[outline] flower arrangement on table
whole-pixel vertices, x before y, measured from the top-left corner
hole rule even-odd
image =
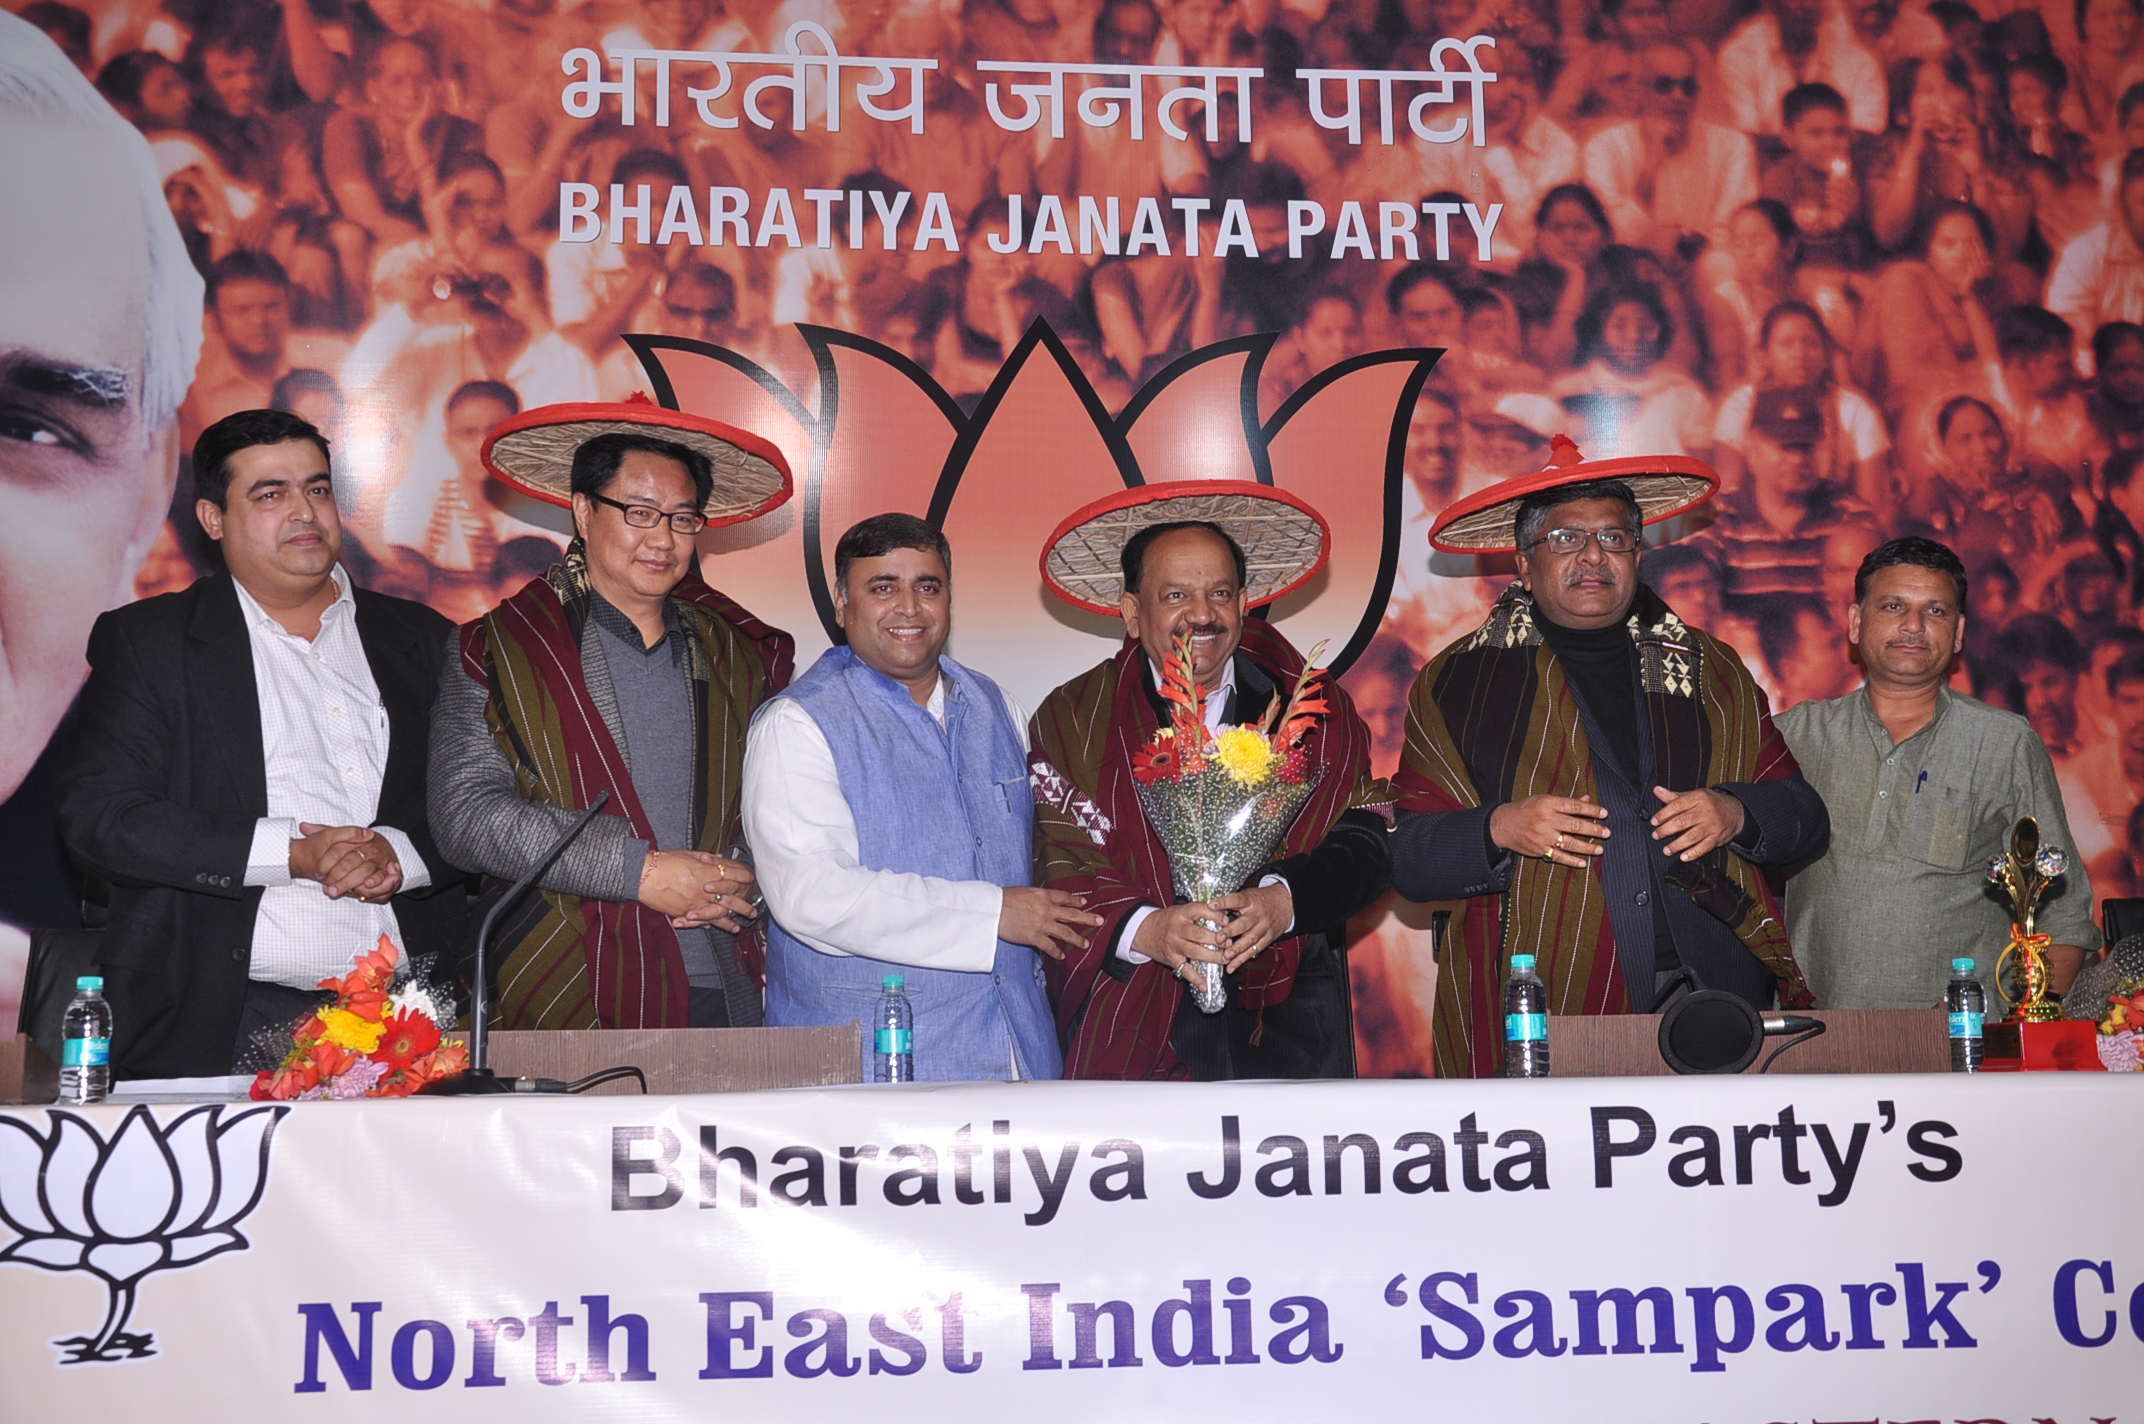
[[[1170,859],[1174,889],[1189,902],[1205,902],[1238,889],[1271,855],[1320,779],[1301,746],[1305,736],[1329,707],[1321,695],[1324,671],[1313,666],[1326,645],[1318,644],[1285,704],[1276,698],[1262,723],[1208,731],[1197,687],[1191,634],[1184,633],[1161,673],[1161,694],[1171,717],[1133,756],[1132,772],[1139,801]],[[1197,961],[1191,989],[1201,1011],[1216,1013],[1227,1003],[1221,965]]]
[[[249,1093],[254,1100],[298,1101],[407,1096],[429,1082],[462,1072],[468,1067],[468,1048],[464,1040],[443,1038],[442,1029],[452,1018],[452,1000],[402,963],[399,948],[384,934],[375,949],[359,957],[348,975],[322,980],[319,987],[335,997],[286,1030],[258,1038],[254,1057],[274,1064],[260,1069]]]
[[[2144,978],[2131,977],[2117,982],[2108,997],[2108,1012],[2098,1025],[2097,1049],[2103,1065],[2111,1072],[2144,1071]]]

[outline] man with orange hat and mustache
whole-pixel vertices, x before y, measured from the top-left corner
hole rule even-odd
[[[1064,1077],[1141,1079],[1324,1078],[1353,1076],[1353,1044],[1344,949],[1346,919],[1381,894],[1390,876],[1384,806],[1391,788],[1369,774],[1369,730],[1339,687],[1322,692],[1330,707],[1300,743],[1315,785],[1267,865],[1252,873],[1244,889],[1201,903],[1176,903],[1169,857],[1135,793],[1132,758],[1171,717],[1160,692],[1162,670],[1190,634],[1196,695],[1208,730],[1257,722],[1303,673],[1304,659],[1270,624],[1244,615],[1309,580],[1323,564],[1327,529],[1317,512],[1272,486],[1216,480],[1147,485],[1099,500],[1064,521],[1046,549],[1042,573],[1054,592],[1080,608],[1122,616],[1127,638],[1114,656],[1053,691],[1030,720],[1039,884],[1079,894],[1100,924],[1045,967],[1064,1050]],[[1203,1013],[1183,981],[1205,963],[1223,966],[1230,986],[1226,1007]]]

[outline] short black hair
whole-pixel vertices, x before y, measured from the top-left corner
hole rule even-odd
[[[836,585],[845,588],[847,573],[857,560],[883,557],[898,549],[912,549],[936,553],[950,574],[952,561],[949,543],[941,531],[922,519],[908,513],[890,512],[864,519],[846,531],[837,542],[835,553]]]
[[[1247,584],[1247,561],[1241,546],[1227,530],[1214,522],[1203,520],[1186,520],[1159,523],[1142,529],[1126,542],[1120,555],[1123,592],[1137,594],[1141,582],[1145,558],[1153,543],[1170,534],[1187,530],[1202,530],[1219,538],[1227,548],[1232,558],[1239,589]]]
[[[270,408],[277,411],[291,411],[298,397],[308,393],[314,393],[332,396],[339,406],[346,406],[347,402],[341,387],[330,373],[316,368],[298,367],[287,372],[276,381],[271,393]]]
[[[1979,397],[1968,395],[1959,395],[1951,398],[1939,409],[1936,420],[1937,431],[1939,440],[1947,440],[1957,416],[1968,408],[1978,409],[2002,430],[2006,438],[2008,433],[1994,407]]]
[[[2080,675],[2087,666],[2086,654],[2072,631],[2053,615],[2029,613],[2020,616],[2005,628],[1999,640],[1998,653],[2000,660],[2020,676],[2034,665],[2046,665],[2073,676]]]
[[[2144,325],[2125,321],[2114,321],[2102,324],[2094,331],[2091,342],[2096,367],[2104,367],[2111,359],[2117,346],[2125,341],[2144,346]],[[2137,88],[2144,89],[2144,83],[2140,83]]]
[[[2017,360],[2053,352],[2069,353],[2073,346],[2074,332],[2069,322],[2046,308],[2035,305],[2014,305],[2000,310],[1995,323],[1999,353],[2003,360]]]
[[[2144,451],[2132,450],[2121,450],[2111,455],[2102,468],[2102,477],[2110,494],[2125,491],[2134,483],[2140,463],[2144,463]]]
[[[464,402],[479,399],[488,399],[504,407],[510,415],[519,414],[522,408],[518,394],[508,385],[502,382],[486,379],[468,381],[456,388],[444,403],[443,411],[449,415]]]
[[[2126,125],[2137,109],[2144,106],[2144,82],[2136,82],[2127,87],[2118,100],[2117,111],[2118,125]]]
[[[1603,349],[1605,328],[1616,307],[1626,304],[1642,306],[1655,323],[1657,334],[1651,353],[1652,361],[1663,359],[1672,346],[1677,332],[1674,321],[1658,288],[1646,282],[1608,284],[1588,298],[1575,324],[1574,331],[1578,345],[1577,361],[1581,366],[1600,355]]]
[[[1626,507],[1633,532],[1643,529],[1642,509],[1628,484],[1613,479],[1587,481],[1546,490],[1528,496],[1520,503],[1515,520],[1516,542],[1521,551],[1527,550],[1540,535],[1550,510],[1565,504],[1585,500],[1610,499],[1619,501]]]
[[[1387,285],[1385,296],[1388,310],[1396,316],[1401,310],[1405,297],[1414,289],[1426,283],[1434,283],[1444,288],[1457,302],[1463,302],[1462,290],[1459,282],[1441,268],[1426,262],[1417,262],[1409,265],[1396,274]]]
[[[615,478],[627,453],[642,452],[676,461],[685,467],[693,483],[695,508],[704,509],[713,492],[712,460],[704,453],[680,442],[632,432],[609,432],[584,441],[574,452],[570,475],[570,493],[593,496],[601,494]]]
[[[1598,196],[1585,183],[1569,182],[1553,187],[1541,200],[1536,211],[1536,227],[1545,225],[1551,211],[1560,204],[1569,203],[1579,207],[1610,242],[1614,240],[1614,228],[1605,208]]]
[[[1847,103],[1839,91],[1828,84],[1817,82],[1799,84],[1785,95],[1782,107],[1783,124],[1791,129],[1807,112],[1819,109],[1833,111],[1845,116],[1848,111]]]
[[[1916,536],[1891,539],[1870,552],[1860,564],[1855,575],[1854,596],[1857,605],[1864,603],[1874,574],[1884,568],[1903,565],[1917,566],[1948,576],[1953,582],[1958,614],[1963,617],[1967,611],[1969,578],[1962,561],[1952,549],[1938,541]]]
[[[2105,684],[2110,697],[2116,695],[2119,686],[2125,683],[2144,683],[2144,648],[2132,647],[2120,654],[2109,666],[2105,675]]]
[[[198,496],[224,508],[231,476],[230,461],[235,454],[249,448],[306,439],[317,446],[324,460],[330,458],[329,443],[321,431],[305,420],[287,411],[254,409],[236,412],[208,426],[197,438],[192,455],[194,484]]]
[[[252,281],[269,284],[289,293],[292,287],[291,280],[282,264],[269,254],[240,247],[213,263],[205,276],[205,303],[213,308],[222,289],[235,282]]]

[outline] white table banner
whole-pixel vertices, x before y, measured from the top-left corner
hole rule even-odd
[[[1040,1084],[810,1090],[720,1096],[17,1108],[0,1118],[0,1420],[120,1420],[922,1419],[1442,1418],[1518,1424],[2144,1420],[2144,1101],[2135,1082],[2083,1074],[1212,1085]]]

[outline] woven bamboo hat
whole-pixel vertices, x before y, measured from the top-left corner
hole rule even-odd
[[[1135,487],[1090,503],[1064,520],[1046,542],[1041,559],[1041,575],[1054,592],[1076,606],[1109,615],[1120,614],[1121,556],[1125,544],[1143,528],[1182,521],[1208,521],[1226,530],[1244,552],[1246,564],[1246,606],[1255,607],[1277,599],[1308,581],[1325,564],[1330,537],[1326,521],[1308,504],[1270,485],[1230,480],[1190,480]]]
[[[604,434],[631,433],[672,441],[704,453],[713,465],[713,487],[702,512],[712,528],[757,518],[789,500],[794,488],[784,455],[771,442],[721,422],[663,407],[637,394],[625,403],[565,403],[534,408],[497,425],[488,436],[480,454],[487,469],[506,484],[533,497],[562,506],[571,506],[570,474],[575,453],[586,441]]]
[[[1716,492],[1720,478],[1706,463],[1687,456],[1645,456],[1586,461],[1570,437],[1558,433],[1552,440],[1549,467],[1535,474],[1513,477],[1463,498],[1441,513],[1432,526],[1430,541],[1435,548],[1450,552],[1516,552],[1516,518],[1521,503],[1532,495],[1575,484],[1614,479],[1628,486],[1640,505],[1643,525],[1662,521],[1702,503]]]

